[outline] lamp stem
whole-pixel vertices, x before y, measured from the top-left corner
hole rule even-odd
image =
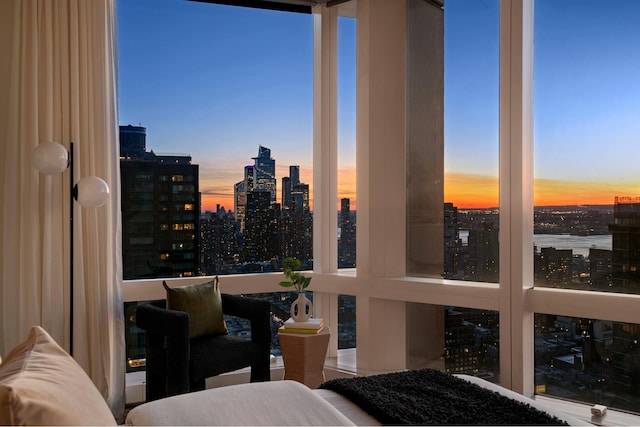
[[[69,283],[70,325],[70,339],[69,344],[70,354],[73,358],[73,341],[74,319],[74,220],[74,204],[73,200],[74,186],[74,144],[72,141],[70,144],[69,156],[70,182],[70,193],[69,197],[70,203],[69,207],[70,209],[70,250],[70,260]]]

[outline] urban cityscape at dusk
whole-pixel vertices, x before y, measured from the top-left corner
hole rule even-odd
[[[187,156],[162,156],[146,151],[146,129],[141,127],[121,126],[121,154],[124,279],[256,273],[281,271],[284,258],[294,257],[302,261],[303,269],[313,268],[313,223],[309,203],[309,186],[301,181],[299,166],[291,165],[280,186],[282,204],[276,202],[275,160],[269,147],[258,146],[253,165],[244,166],[244,178],[234,185],[234,210],[219,208],[199,215],[198,166]],[[536,246],[533,260],[536,286],[609,292],[640,293],[638,272],[633,268],[640,264],[634,248],[640,240],[640,199],[619,198],[613,206],[536,208],[536,238],[545,237],[546,246]],[[637,404],[633,391],[640,386],[640,380],[634,373],[640,358],[638,347],[638,326],[592,319],[578,319],[542,314],[536,316],[536,391],[586,401],[597,395],[600,402],[610,400],[617,406],[628,409]],[[497,283],[499,279],[499,244],[498,211],[494,209],[460,209],[447,202],[444,206],[444,241],[443,278]],[[499,382],[499,316],[497,312],[447,306],[443,321],[445,325],[444,360],[447,372],[478,375]],[[338,268],[356,267],[356,213],[350,210],[349,199],[343,197],[339,213]],[[339,348],[353,348],[356,344],[355,297],[341,296],[338,333]],[[272,353],[279,354],[277,331],[291,303],[293,294],[285,292],[259,295],[272,303]],[[130,368],[143,368],[144,346],[139,333],[128,332]],[[600,245],[583,246],[587,253],[575,253],[564,244],[568,236],[576,240],[597,237]],[[238,333],[247,333],[249,325],[229,318],[229,329]],[[136,304],[129,303],[125,309],[132,314]]]
[[[233,186],[256,144],[266,145],[278,154],[278,178],[287,175],[287,164],[299,164],[303,180],[311,185],[311,206],[313,206],[312,169],[313,23],[310,15],[174,0],[118,0],[120,123],[145,126],[149,132],[149,148],[158,153],[187,153],[200,165],[204,210],[214,210],[217,204],[229,208],[233,203]],[[630,0],[616,1],[616,7],[603,8],[599,1],[540,1],[535,2],[534,113],[535,203],[541,205],[612,204],[614,196],[637,196],[640,183],[633,160],[640,154],[640,146],[635,142],[639,133],[638,112],[640,60],[634,53],[640,37],[635,25],[640,17],[640,3]],[[498,203],[498,0],[449,0],[445,8],[445,200],[465,208],[495,207]],[[341,196],[350,198],[355,208],[355,19],[339,19],[339,161]],[[599,149],[601,141],[606,141],[607,151]]]
[[[284,257],[301,259],[304,270],[313,268],[313,119],[313,23],[312,16],[176,0],[118,0],[119,82],[124,280],[280,271]],[[640,56],[635,53],[640,42],[640,2],[620,0],[605,9],[599,1],[537,0],[535,4],[534,105],[534,286],[636,294],[640,293],[640,182],[637,170],[640,100]],[[499,2],[495,0],[449,0],[445,1],[444,197],[442,201],[444,244],[441,279],[499,283],[499,87]],[[598,402],[635,412],[640,405],[640,325],[537,313],[535,319],[535,392],[579,401]],[[355,189],[355,19],[339,19],[339,115],[338,268],[356,268],[357,203]],[[500,345],[498,312],[460,307],[445,307],[443,355],[447,372],[473,374],[498,382]],[[338,333],[339,349],[356,347],[355,297],[341,294]],[[291,294],[268,294],[273,310],[273,336],[290,303]],[[129,334],[128,360],[144,359],[140,335]],[[272,353],[280,354],[276,337]],[[238,322],[230,328],[247,328]]]

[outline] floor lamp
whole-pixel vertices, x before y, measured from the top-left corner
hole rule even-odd
[[[74,145],[72,141],[69,151],[59,143],[49,141],[38,145],[33,153],[32,160],[34,165],[41,173],[49,175],[61,173],[68,168],[70,172],[69,184],[70,188],[70,216],[69,220],[70,240],[69,290],[70,320],[70,330],[69,353],[73,356],[74,289],[74,225],[73,221],[74,215],[74,198],[82,207],[99,207],[105,204],[109,196],[109,186],[103,179],[93,176],[84,177],[74,184]]]

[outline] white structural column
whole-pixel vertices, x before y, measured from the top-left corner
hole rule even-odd
[[[441,277],[444,267],[444,49],[444,12],[439,1],[406,0],[406,109],[405,116],[406,138],[406,275],[411,276],[422,276]],[[407,338],[406,349],[407,368],[419,368],[432,365],[434,359],[441,363],[444,345],[444,308],[438,305],[415,303],[406,303]]]
[[[357,3],[357,116],[357,198],[358,202],[357,237],[357,272],[377,277],[401,277],[405,275],[406,241],[406,138],[405,124],[406,100],[405,94],[406,82],[406,0],[373,0]]]
[[[357,212],[357,276],[373,279],[364,285],[373,287],[376,277],[401,277],[405,275],[406,232],[405,195],[406,191],[405,92],[406,54],[406,0],[369,0],[358,1],[356,13],[357,37]],[[356,304],[357,320],[357,364],[359,369],[378,370],[404,369],[406,365],[405,303],[358,295]]]
[[[534,336],[533,313],[525,301],[527,290],[533,287],[533,136],[532,128],[533,100],[533,0],[501,0],[500,5],[500,305],[500,365],[502,385],[530,397],[534,390]]]
[[[313,160],[314,173],[313,182],[313,222],[314,272],[323,273],[337,272],[337,126],[337,7],[317,6],[314,10],[314,127]]]
[[[314,273],[337,273],[338,254],[337,249],[337,89],[337,41],[338,35],[337,25],[338,7],[316,6],[313,11],[314,15],[314,131],[313,154],[314,163],[313,210],[313,229]],[[337,294],[314,292],[314,316],[324,318],[332,330],[327,355],[329,357],[336,357],[338,344],[337,333]]]
[[[376,279],[435,274],[439,276],[443,270],[443,177],[444,173],[443,116],[444,52],[444,18],[441,4],[436,1],[410,0],[371,0],[357,3],[357,250],[357,273],[367,287],[376,287]],[[372,298],[363,293],[357,296],[357,367],[374,371],[424,367],[441,358],[444,347],[444,316],[442,306]]]

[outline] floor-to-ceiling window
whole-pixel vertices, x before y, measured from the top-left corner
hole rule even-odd
[[[123,245],[123,276],[125,280],[281,272],[283,258],[292,257],[301,260],[305,271],[313,267],[312,227],[313,17],[307,14],[173,0],[149,1],[123,0],[117,1],[119,42],[119,110],[121,154]],[[144,354],[141,332],[135,328],[135,301],[127,304],[128,357],[133,367],[140,364]],[[284,292],[259,295],[272,301],[275,338],[278,322],[286,320],[292,294]],[[240,333],[249,326],[228,320],[232,330]],[[273,350],[278,353],[277,338]]]
[[[499,1],[469,2],[458,0],[448,0],[444,6],[444,171],[444,256],[442,277],[447,279],[499,283],[499,202],[498,198],[499,134]],[[498,311],[473,308],[445,306],[445,367],[448,372],[479,375],[496,382],[500,382],[499,361],[499,328]]]
[[[356,39],[356,21],[354,17],[338,17],[338,172],[337,182],[338,188],[338,269],[356,267],[356,238],[357,216],[356,183],[356,134],[355,130],[356,100]],[[356,298],[352,295],[338,295],[338,349],[356,348]]]
[[[636,51],[640,36],[636,23],[640,16],[640,4],[624,0],[608,2],[563,0],[559,1],[537,0],[535,4],[534,96],[535,164],[534,200],[535,204],[534,257],[535,286],[595,292],[640,294],[640,179],[635,160],[640,153],[638,115],[640,111],[640,83],[637,77],[640,70],[640,57]],[[538,312],[535,321],[536,392],[633,411],[639,407],[640,375],[640,324],[613,321],[596,313],[588,317],[569,316],[555,312]]]
[[[430,213],[440,211],[435,227],[440,237],[413,242],[406,258],[398,244],[393,210],[402,211],[396,203],[380,221],[379,211],[387,209],[387,196],[395,197],[406,189],[404,180],[394,183],[395,195],[376,174],[395,172],[384,168],[391,162],[401,163],[403,156],[369,159],[356,166],[369,172],[368,178],[380,186],[366,192],[364,225],[377,221],[370,232],[387,237],[393,250],[380,254],[387,242],[376,247],[365,240],[358,240],[358,257],[365,262],[361,269],[397,268],[397,264],[384,264],[389,258],[406,260],[406,278],[393,273],[374,277],[367,274],[314,274],[313,286],[322,293],[364,296],[364,303],[356,308],[369,317],[358,317],[358,360],[374,341],[405,334],[414,324],[380,317],[380,313],[401,313],[409,322],[426,310],[440,320],[424,329],[450,326],[452,333],[444,332],[434,346],[440,358],[445,352],[445,344],[470,336],[478,351],[468,346],[450,347],[451,355],[471,348],[477,357],[450,359],[451,369],[483,374],[498,373],[501,383],[527,394],[534,391],[561,398],[578,399],[590,404],[604,402],[612,408],[627,409],[637,380],[637,295],[629,292],[611,292],[543,286],[536,278],[553,279],[569,272],[562,250],[570,249],[579,255],[578,247],[555,247],[556,252],[541,249],[560,245],[543,240],[554,223],[577,224],[584,230],[585,216],[574,215],[577,211],[556,210],[540,213],[538,198],[529,200],[534,174],[528,165],[526,121],[534,105],[526,90],[534,84],[527,70],[526,50],[534,32],[525,23],[534,13],[529,1],[512,0],[471,2],[451,0],[444,5],[442,104],[441,151],[428,150],[427,162],[418,163],[414,177],[425,172],[418,168],[437,165],[429,171],[442,171],[442,180],[422,180],[426,187],[442,191],[442,197],[430,198],[435,193],[423,192],[412,202],[427,204]],[[621,272],[634,272],[623,260],[631,255],[634,194],[619,194],[618,204],[610,200],[613,218],[598,217],[599,226],[621,234],[615,264],[613,258],[616,243],[612,241],[611,266],[617,265]],[[545,77],[539,73],[545,62],[536,41],[535,130],[535,178],[539,181],[544,163],[558,162],[565,145],[560,141],[542,143],[544,114],[559,102],[555,101],[541,110]],[[595,278],[608,278],[607,248],[583,246],[584,257],[571,258],[571,282],[586,283]],[[499,204],[460,206],[453,191],[456,175],[468,170],[474,171],[468,195],[501,193]],[[272,278],[265,275],[244,281],[231,276],[229,282],[237,285],[245,292],[271,290]],[[475,268],[459,269],[447,255],[448,240],[464,255],[474,248]],[[539,7],[560,5],[575,8],[588,3],[536,1],[535,39],[550,28],[539,16]],[[448,62],[448,55],[454,54],[455,19],[460,19],[459,54],[468,56],[454,80],[455,62]],[[634,110],[620,93],[609,90],[611,97],[617,100],[619,117]],[[556,164],[557,169],[569,174],[578,170],[574,165],[579,155]],[[603,159],[612,153],[613,141],[595,141]],[[379,142],[404,151],[403,142],[392,136]],[[562,104],[569,113],[561,123],[567,128],[578,108]],[[609,52],[600,50],[589,59],[610,63]],[[506,51],[496,52],[498,17],[500,43],[511,44]],[[407,212],[407,222],[422,225],[420,216]],[[549,74],[559,74],[561,61],[553,59]],[[434,256],[424,272],[419,264],[425,257]],[[415,236],[428,227],[406,228]],[[132,302],[138,300],[134,289],[126,288]],[[624,15],[623,9],[611,7],[606,12]],[[485,274],[481,277],[461,279],[470,272]],[[621,393],[609,387],[610,383],[628,390]],[[149,287],[145,281],[134,282],[141,290]],[[498,157],[500,161],[501,185],[497,184]],[[631,159],[634,145],[628,144],[625,149]],[[500,121],[495,96],[500,92]],[[496,80],[498,64],[501,70],[498,89]],[[465,228],[460,226],[460,215],[465,215]],[[532,245],[520,245],[529,235]],[[562,87],[554,87],[551,93],[562,93]],[[584,167],[596,173],[595,163]],[[570,197],[573,191],[561,190],[562,195]],[[508,273],[495,277],[497,268]],[[476,132],[470,127],[473,123],[481,125]],[[379,345],[380,350],[391,350],[391,346]],[[585,86],[575,96],[588,93]],[[519,257],[528,250],[534,256]],[[405,311],[397,310],[402,304],[409,306]],[[469,44],[477,47],[470,51],[464,48]],[[372,105],[357,105],[356,109],[368,108]],[[490,364],[480,364],[480,355]],[[518,65],[518,54],[526,58]],[[360,181],[358,188],[372,183]],[[384,323],[390,324],[384,337]],[[500,259],[490,256],[496,250]],[[597,84],[610,83],[605,78]]]

